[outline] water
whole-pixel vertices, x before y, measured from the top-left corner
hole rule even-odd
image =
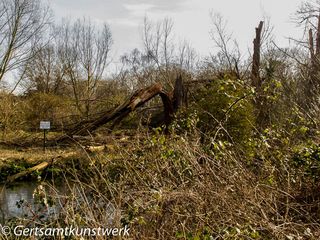
[[[20,183],[10,186],[0,185],[0,223],[2,224],[11,218],[30,217],[35,213],[39,214],[39,210],[43,216],[47,217],[54,214],[58,212],[58,206],[45,207],[41,204],[35,202],[34,195],[35,190],[39,189],[40,183],[38,182],[28,182],[24,182]]]
[[[73,210],[82,212],[80,207],[84,202],[93,209],[101,209],[97,212],[105,212],[107,222],[111,223],[114,217],[115,211],[115,207],[109,202],[102,198],[94,200],[89,192],[84,193],[78,189],[77,184],[67,185],[60,184],[53,189],[51,184],[45,182],[43,183],[32,181],[23,182],[10,186],[0,185],[0,224],[4,224],[12,218],[20,218],[48,220],[55,218],[56,219],[58,214],[61,212],[65,204],[65,199],[71,194],[74,198],[72,204]],[[45,199],[50,199],[50,196],[56,196],[51,200],[56,205],[44,205],[36,201],[34,195],[38,196],[44,193],[48,197]]]

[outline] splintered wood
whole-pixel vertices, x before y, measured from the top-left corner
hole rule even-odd
[[[57,140],[60,141],[65,140],[74,136],[79,135],[85,135],[90,133],[94,131],[98,128],[107,123],[113,121],[116,123],[118,123],[130,113],[146,103],[155,97],[160,95],[163,105],[163,119],[161,119],[161,122],[168,126],[171,122],[173,118],[174,114],[182,103],[186,101],[186,97],[181,76],[176,79],[175,87],[172,93],[168,93],[164,91],[162,85],[158,83],[137,91],[121,105],[112,111],[109,111],[105,114],[90,121],[83,121],[78,124],[63,137]]]

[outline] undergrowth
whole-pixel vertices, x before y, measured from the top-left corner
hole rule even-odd
[[[297,145],[295,149],[283,145],[281,151],[274,146],[269,133],[269,138],[263,137],[254,140],[260,147],[251,149],[250,157],[227,141],[216,141],[203,145],[200,140],[202,134],[194,128],[187,133],[166,135],[158,128],[153,134],[137,135],[124,144],[116,142],[113,151],[107,149],[99,154],[88,154],[85,160],[70,159],[68,167],[63,172],[67,175],[64,186],[69,193],[58,197],[54,190],[41,195],[42,200],[50,196],[50,204],[61,206],[60,211],[49,219],[16,219],[11,224],[24,224],[30,226],[48,226],[63,227],[71,225],[90,227],[109,226],[117,227],[130,226],[130,235],[127,239],[272,239],[319,239],[320,235],[318,182],[317,181],[318,172],[312,167],[317,164],[319,148],[314,145],[309,148],[302,148]],[[55,190],[54,184],[48,188]],[[44,205],[50,205],[46,199]]]

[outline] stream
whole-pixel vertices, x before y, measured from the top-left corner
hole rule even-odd
[[[19,182],[10,186],[4,185],[0,185],[0,224],[5,224],[12,219],[17,218],[47,220],[54,218],[61,212],[65,204],[65,198],[71,195],[75,196],[76,201],[72,205],[75,209],[81,210],[80,206],[85,203],[93,209],[100,209],[96,212],[99,213],[104,212],[109,223],[111,223],[114,217],[115,211],[115,207],[105,199],[101,198],[94,200],[88,192],[83,193],[77,188],[77,184],[67,185],[62,183],[58,186],[52,187],[51,183],[47,182],[42,183],[35,181],[28,181],[24,182]],[[41,193],[45,193],[45,197],[49,195],[46,199],[50,202],[50,196],[55,196],[55,197],[51,199],[55,205],[44,205],[35,200],[37,196],[41,195]],[[74,188],[72,192],[70,192],[70,188]],[[39,195],[39,189],[41,190]]]
[[[40,185],[40,183],[35,181],[24,182],[18,183],[12,186],[0,185],[0,224],[4,224],[7,221],[12,218],[28,217],[32,217],[33,213],[37,212],[41,209],[45,209],[43,212],[44,217],[47,217],[53,214],[58,213],[58,207],[54,206],[53,207],[43,208],[43,204],[36,203],[33,196],[35,191]]]

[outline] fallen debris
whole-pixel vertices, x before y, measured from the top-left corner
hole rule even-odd
[[[168,126],[171,122],[174,116],[174,114],[182,104],[186,104],[186,98],[187,100],[186,92],[183,85],[182,77],[179,76],[176,81],[174,89],[172,93],[168,93],[164,91],[162,85],[158,83],[137,91],[126,101],[121,105],[112,111],[108,111],[103,115],[96,118],[90,121],[86,120],[77,124],[74,128],[67,132],[66,135],[56,140],[56,142],[60,142],[69,139],[73,139],[74,136],[78,136],[90,134],[98,128],[102,126],[111,121],[115,121],[114,122],[113,126],[117,124],[130,113],[146,103],[155,97],[160,95],[163,105],[163,112],[161,120],[159,122]]]
[[[36,171],[40,171],[43,170],[48,167],[55,163],[57,160],[62,158],[63,157],[59,156],[55,158],[54,158],[50,161],[45,161],[24,171],[18,173],[14,175],[8,177],[6,183],[11,183],[17,180],[18,179],[29,175]]]

